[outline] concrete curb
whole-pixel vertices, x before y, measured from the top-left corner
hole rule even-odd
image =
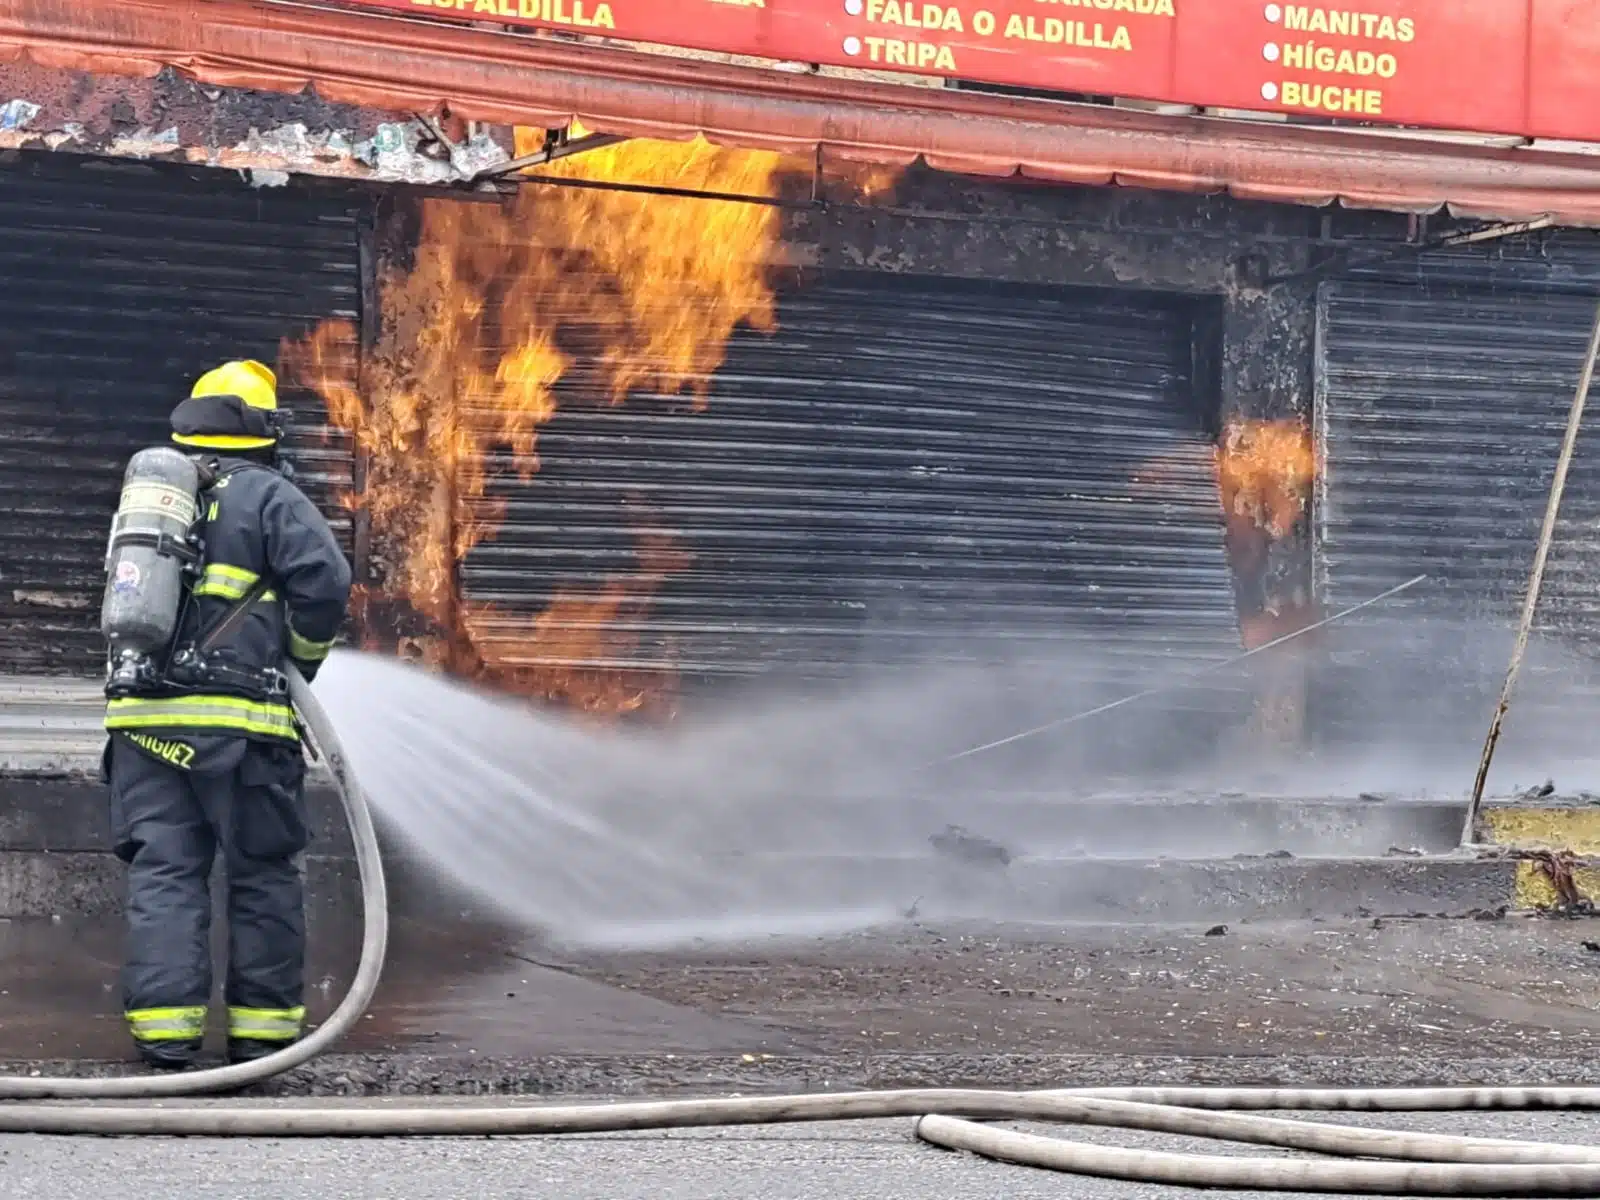
[[[764,900],[781,904],[784,879],[793,876],[805,895],[826,895],[837,909],[882,910],[892,902],[905,917],[1022,921],[1112,921],[1130,923],[1188,923],[1239,920],[1281,920],[1398,915],[1459,916],[1506,910],[1512,894],[1517,863],[1502,857],[1296,858],[1288,855],[1211,859],[1119,859],[1072,857],[1013,858],[1008,865],[953,862],[938,856],[813,856],[774,854],[742,856],[741,875],[761,878]]]
[[[1520,864],[1508,859],[1314,859],[1176,860],[1022,859],[996,870],[953,865],[935,857],[879,858],[864,855],[837,859],[768,858],[761,871],[776,882],[787,871],[798,871],[805,898],[826,895],[834,906],[910,916],[1045,921],[1112,920],[1147,923],[1417,915],[1461,916],[1509,906]],[[122,909],[123,867],[110,853],[0,851],[0,918],[88,918],[113,916]],[[311,922],[350,925],[361,911],[354,860],[314,855],[305,860]],[[441,885],[398,855],[387,862],[395,913],[404,916],[438,916]],[[768,899],[780,899],[774,883]]]
[[[126,869],[112,854],[103,852],[65,852],[0,851],[0,918],[18,919],[37,918],[75,919],[114,916],[122,911]],[[360,914],[360,889],[353,859],[309,855],[304,861],[304,872],[311,909],[307,919],[315,920],[319,908],[346,913],[346,921]]]
[[[1444,854],[1458,844],[1465,803],[1378,797],[1151,794],[1070,798],[1047,795],[994,794],[958,804],[931,798],[913,808],[902,798],[792,796],[787,802],[794,822],[829,834],[841,828],[852,829],[852,845],[862,853],[883,854],[904,846],[912,828],[934,835],[948,822],[1003,844],[1014,853],[1037,857],[1182,858],[1225,858],[1242,852],[1288,852],[1298,856],[1380,857],[1396,848]]]
[[[0,850],[20,852],[109,852],[112,847],[108,789],[95,777],[78,775],[30,776],[0,776]],[[324,856],[351,857],[353,849],[336,790],[325,776],[308,781],[307,796],[313,839],[313,852]]]
[[[1462,805],[1377,799],[1214,797],[1113,797],[1070,803],[1039,796],[995,797],[982,815],[1012,843],[997,857],[935,848],[938,815],[927,814],[929,840],[920,851],[891,853],[875,846],[868,828],[854,853],[830,857],[778,853],[737,855],[738,875],[757,876],[779,904],[786,879],[794,878],[795,904],[815,904],[817,896],[878,913],[1052,921],[1186,922],[1425,914],[1452,915],[1503,908],[1512,903],[1519,867],[1510,861],[1408,856],[1453,847],[1463,812]],[[111,855],[106,789],[81,774],[0,778],[0,918],[90,918],[116,915],[122,907],[123,870]],[[352,924],[359,912],[352,851],[336,794],[320,779],[308,790],[314,839],[306,864],[312,920],[322,927]],[[396,915],[484,918],[484,906],[450,885],[381,828]],[[1247,840],[1275,852],[1251,857],[1206,857]],[[818,811],[855,802],[836,800],[806,810],[817,820],[849,821],[849,812]],[[1136,831],[1151,829],[1174,851],[1167,859]],[[1137,856],[1126,855],[1130,836],[1146,843]],[[901,830],[898,845],[916,847],[916,840]],[[1330,843],[1348,856],[1326,857]]]
[[[107,789],[95,778],[78,775],[0,776],[0,919],[49,918],[72,919],[120,916],[126,876],[122,864],[113,856]],[[336,790],[325,776],[313,776],[307,785],[312,841],[304,860],[309,920],[324,929],[337,925],[350,927],[360,919],[359,886],[352,845]],[[440,878],[379,824],[392,909],[400,916],[479,918],[482,905]]]
[[[775,890],[790,873],[806,895],[828,894],[837,904],[930,916],[1002,917],[1015,920],[1181,922],[1352,917],[1568,908],[1600,899],[1600,805],[1581,800],[1495,801],[1483,814],[1486,838],[1506,853],[1469,858],[1450,855],[1465,811],[1463,804],[1398,800],[1174,795],[1063,802],[1046,796],[995,796],[975,823],[1007,831],[1009,862],[937,852],[893,853],[876,846],[868,828],[856,853],[830,857],[775,853],[738,856],[746,874],[752,861]],[[102,917],[121,912],[122,866],[111,856],[106,790],[91,776],[61,774],[0,777],[0,918]],[[337,798],[325,778],[316,778],[309,790],[314,842],[306,863],[313,922],[350,925],[359,912],[351,845]],[[382,830],[397,914],[483,918],[483,907],[437,875]],[[1128,855],[1129,831],[1155,828],[1174,856],[1165,857],[1140,833],[1141,854]],[[815,820],[849,820],[849,800],[831,800],[809,809]],[[1247,838],[1274,851],[1257,856],[1216,856]],[[1553,868],[1550,854],[1573,859]]]
[[[791,805],[809,824],[825,830],[858,826],[857,849],[880,854],[906,842],[908,824],[934,834],[948,821],[973,825],[973,833],[995,837],[1016,851],[1044,857],[1083,856],[1221,858],[1248,847],[1306,855],[1382,856],[1393,847],[1442,853],[1456,846],[1465,804],[1380,798],[1147,795],[1064,800],[1050,795],[1001,795],[941,816],[937,802],[910,816],[904,802],[861,797],[793,797]],[[106,851],[111,849],[106,790],[96,778],[77,775],[0,777],[0,849],[49,851]],[[317,776],[307,787],[316,854],[346,856],[353,852],[339,801],[330,780]]]

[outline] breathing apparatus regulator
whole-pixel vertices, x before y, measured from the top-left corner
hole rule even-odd
[[[207,656],[267,592],[271,582],[264,576],[232,606],[221,620],[189,646],[173,647],[205,565],[208,494],[234,472],[259,464],[226,457],[228,451],[272,451],[271,468],[290,478],[293,474],[279,451],[285,425],[276,404],[275,379],[269,369],[256,362],[235,362],[202,376],[189,401],[174,413],[174,446],[153,446],[135,453],[126,467],[119,505],[111,523],[105,559],[106,578],[100,626],[108,647],[106,695],[113,697],[218,685],[249,694],[282,695],[288,683],[279,672],[230,679],[228,667],[210,662]],[[184,407],[207,402],[239,425],[239,433],[190,432]]]

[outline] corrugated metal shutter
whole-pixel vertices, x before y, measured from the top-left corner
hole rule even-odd
[[[1432,681],[1417,677],[1417,687],[1437,687],[1446,679],[1478,681],[1462,706],[1481,739],[1509,645],[1497,642],[1520,610],[1558,451],[1594,313],[1594,297],[1535,286],[1502,262],[1495,280],[1524,287],[1435,284],[1431,273],[1411,284],[1343,281],[1323,285],[1319,300],[1319,423],[1325,466],[1317,506],[1320,588],[1331,608],[1354,603],[1425,571],[1431,581],[1385,609],[1391,621],[1410,613],[1469,623],[1462,646],[1445,648]],[[1570,650],[1593,650],[1600,642],[1600,443],[1591,420],[1580,440],[1543,589],[1538,628]],[[1336,670],[1330,673],[1320,724],[1329,731],[1354,722],[1365,703]],[[1518,705],[1539,704],[1538,654]],[[1486,264],[1458,263],[1441,277],[1470,277]],[[1566,668],[1562,690],[1588,685]],[[1369,673],[1366,687],[1393,684]],[[1361,657],[1352,654],[1342,666],[1358,669]]]
[[[845,274],[813,277],[780,295],[777,333],[737,332],[702,412],[683,399],[634,395],[620,407],[580,385],[562,387],[557,415],[539,434],[539,471],[520,483],[502,458],[490,501],[507,503],[498,534],[471,550],[461,571],[466,595],[498,613],[479,624],[490,662],[678,670],[690,680],[780,671],[814,678],[892,662],[998,658],[1095,630],[1108,643],[1188,663],[1237,650],[1238,633],[1209,440],[1196,413],[1190,314],[1155,300],[961,285],[925,279]],[[646,603],[609,616],[616,633],[604,661],[563,658],[561,647],[585,640],[579,627],[528,640],[527,621],[563,589],[589,589],[640,574],[640,541],[665,533],[687,556]]]
[[[166,439],[168,413],[200,371],[234,356],[275,363],[281,338],[298,336],[327,316],[356,317],[360,291],[355,214],[348,200],[319,198],[291,189],[251,190],[233,174],[24,154],[0,169],[0,255],[6,286],[0,301],[0,500],[8,516],[0,535],[0,663],[7,672],[96,674],[102,669],[98,625],[104,544],[126,460],[139,447]],[[348,437],[323,427],[323,408],[317,398],[285,389],[280,401],[294,412],[290,448],[304,485],[349,542],[351,523],[334,496],[352,488],[353,452]]]
[[[1430,291],[1457,288],[1478,288],[1499,291],[1529,291],[1594,295],[1600,291],[1600,231],[1567,228],[1543,230],[1535,234],[1484,243],[1470,248],[1445,248],[1402,254],[1357,266],[1348,271],[1348,279],[1402,284]]]
[[[1582,296],[1339,283],[1323,287],[1320,304],[1321,429],[1328,457],[1318,520],[1324,596],[1335,606],[1353,602],[1426,570],[1433,579],[1426,602],[1472,616],[1508,618],[1518,611],[1594,309],[1592,299]],[[1541,626],[1588,642],[1600,637],[1600,596],[1584,577],[1600,562],[1600,466],[1592,433],[1586,428],[1569,481],[1540,612]]]

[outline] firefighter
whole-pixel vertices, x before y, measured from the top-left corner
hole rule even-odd
[[[140,1056],[154,1067],[177,1069],[189,1064],[200,1048],[212,988],[209,875],[218,852],[225,866],[229,934],[225,988],[229,1058],[236,1062],[259,1058],[299,1038],[303,1024],[304,905],[299,857],[309,841],[303,786],[306,764],[282,669],[288,659],[310,680],[327,656],[345,616],[351,587],[351,570],[326,521],[279,465],[276,378],[258,361],[231,361],[203,375],[171,416],[172,441],[200,465],[198,558],[192,565],[175,636],[154,686],[108,695],[104,771],[110,790],[115,852],[128,867],[127,940],[122,980],[125,1016]]]

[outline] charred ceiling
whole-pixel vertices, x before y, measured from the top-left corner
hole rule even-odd
[[[509,128],[473,126],[441,141],[435,123],[410,113],[328,102],[309,89],[292,95],[269,90],[204,85],[168,67],[149,77],[136,78],[43,66],[22,60],[0,64],[0,149],[35,149],[206,166],[238,171],[260,186],[282,185],[290,174],[374,182],[419,185],[459,184],[477,172],[501,166],[511,158],[513,134]]]

